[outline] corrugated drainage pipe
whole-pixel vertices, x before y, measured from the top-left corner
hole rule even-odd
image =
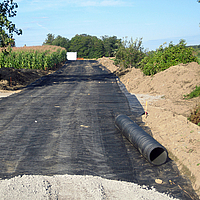
[[[168,157],[168,153],[166,149],[152,137],[147,133],[127,116],[120,114],[122,115],[118,115],[115,119],[115,124],[118,129],[121,130],[124,135],[139,151],[151,164],[156,165],[161,165],[165,163]]]

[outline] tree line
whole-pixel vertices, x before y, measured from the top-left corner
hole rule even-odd
[[[108,57],[112,57],[115,56],[115,55],[122,43],[121,44],[121,39],[119,39],[115,36],[108,36],[106,35],[101,37],[100,39],[95,36],[93,36],[85,34],[76,35],[70,40],[66,38],[59,35],[56,38],[54,34],[49,33],[43,44],[44,45],[48,44],[49,45],[54,45],[63,47],[69,52],[77,52],[78,56],[78,57],[91,59],[92,58],[99,58],[104,56]]]

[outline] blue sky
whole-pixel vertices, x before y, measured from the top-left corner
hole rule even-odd
[[[185,39],[188,45],[200,44],[200,29],[199,25],[200,21],[200,4],[196,0],[117,0],[14,0],[18,3],[17,16],[10,19],[16,24],[17,28],[20,28],[24,31],[22,36],[15,36],[16,42],[16,46],[23,46],[25,43],[27,46],[42,45],[46,38],[48,33],[56,34],[54,36],[60,35],[69,39],[73,37],[77,34],[86,34],[99,37],[105,35],[112,36],[116,36],[121,39],[127,35],[130,40],[131,36],[134,39],[143,37],[143,46],[150,50],[155,49],[165,42],[173,41],[174,45],[178,43],[180,39]]]

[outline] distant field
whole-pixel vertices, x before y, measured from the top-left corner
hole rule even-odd
[[[12,50],[9,54],[5,55],[5,54],[0,52],[0,68],[5,67],[3,68],[10,67],[11,67],[19,69],[25,68],[32,69],[50,69],[60,64],[61,63],[66,61],[66,49],[58,46],[46,45],[42,46],[32,46],[16,47],[12,48]]]
[[[37,51],[41,52],[50,51],[49,53],[55,52],[59,49],[63,50],[67,50],[65,48],[57,46],[51,45],[45,45],[41,46],[31,46],[17,47],[13,47],[12,50],[16,52],[17,51]]]

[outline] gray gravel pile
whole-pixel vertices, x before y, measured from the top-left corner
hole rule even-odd
[[[19,200],[49,199],[92,199],[96,200],[105,199],[112,199],[151,200],[170,200],[175,198],[170,198],[167,194],[163,194],[158,192],[153,188],[149,190],[144,186],[140,186],[136,184],[128,182],[116,181],[104,179],[99,177],[87,176],[63,175],[50,176],[28,175],[20,176],[7,180],[0,180],[0,199],[8,200],[12,199]]]

